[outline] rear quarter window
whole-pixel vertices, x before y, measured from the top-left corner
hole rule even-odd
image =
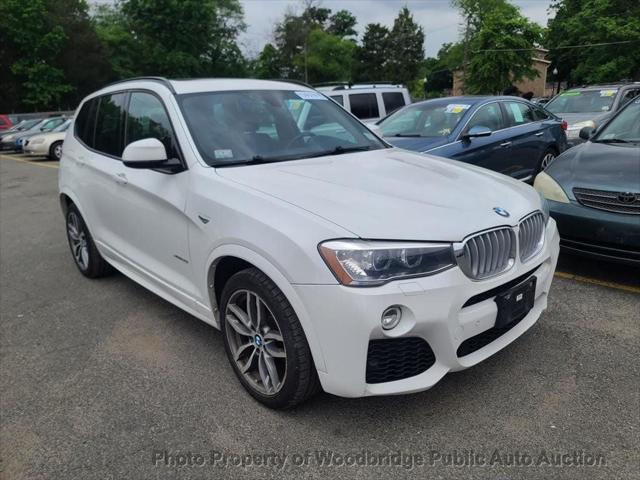
[[[361,119],[379,118],[379,112],[377,100],[375,93],[359,93],[357,94],[350,94],[349,96],[350,110],[352,114]]]
[[[387,115],[402,107],[405,106],[405,102],[403,94],[400,92],[383,92],[382,95],[383,101]]]

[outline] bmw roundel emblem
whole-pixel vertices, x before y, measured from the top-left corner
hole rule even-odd
[[[494,212],[503,217],[509,217],[510,215],[508,211],[500,207],[494,207],[493,210]]]

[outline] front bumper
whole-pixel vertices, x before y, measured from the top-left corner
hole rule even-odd
[[[541,252],[523,264],[519,261],[507,272],[496,277],[481,281],[471,281],[457,266],[434,276],[393,282],[379,287],[365,288],[352,288],[339,285],[294,285],[296,291],[303,303],[312,322],[325,363],[325,368],[318,372],[324,391],[346,397],[408,393],[425,390],[433,386],[449,371],[456,371],[471,367],[502,349],[521,335],[535,323],[547,305],[547,299],[559,252],[559,238],[555,223],[551,218],[546,232],[545,245]],[[373,340],[410,337],[421,338],[429,344],[435,358],[434,364],[418,375],[383,383],[366,383],[366,376],[369,342]],[[469,354],[458,357],[458,349],[464,341],[492,329],[496,323],[497,306],[492,296],[466,307],[465,303],[475,296],[497,288],[534,269],[537,280],[533,307],[525,317],[497,338]],[[390,305],[400,305],[403,310],[402,320],[396,328],[385,332],[380,325],[380,315]]]
[[[48,144],[45,142],[34,144],[30,142],[23,148],[25,155],[39,156],[48,155]]]
[[[569,204],[552,201],[548,201],[551,215],[556,221],[561,237],[561,245],[564,250],[574,253],[617,262],[640,265],[640,218],[636,215],[616,213],[586,207],[573,200]]]

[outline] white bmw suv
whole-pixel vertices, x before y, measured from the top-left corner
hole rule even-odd
[[[347,397],[414,392],[430,388],[448,372],[470,367],[502,349],[532,326],[545,308],[559,250],[558,232],[540,196],[532,187],[488,170],[442,158],[416,154],[391,147],[323,94],[299,84],[272,81],[213,79],[171,81],[152,76],[115,83],[85,98],[77,111],[75,124],[65,139],[59,178],[60,198],[73,259],[81,273],[90,278],[102,276],[114,268],[203,321],[221,329],[229,361],[242,385],[259,401],[275,409],[293,406],[320,390]]]

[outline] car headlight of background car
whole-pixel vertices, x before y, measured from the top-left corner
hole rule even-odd
[[[407,243],[379,241],[345,240],[333,240],[319,244],[319,251],[332,272],[343,285],[354,286],[372,286],[381,285],[392,280],[433,274],[456,265],[451,244],[445,243]]]
[[[596,126],[595,122],[591,120],[580,122],[568,126],[566,133],[568,139],[575,139],[579,138],[579,133],[582,128],[587,127],[595,128]]]
[[[534,183],[534,187],[545,199],[563,203],[569,203],[569,199],[562,188],[551,176],[544,172],[540,172],[536,177]],[[547,209],[546,214],[548,218],[548,206],[547,201],[543,202],[543,207]]]

